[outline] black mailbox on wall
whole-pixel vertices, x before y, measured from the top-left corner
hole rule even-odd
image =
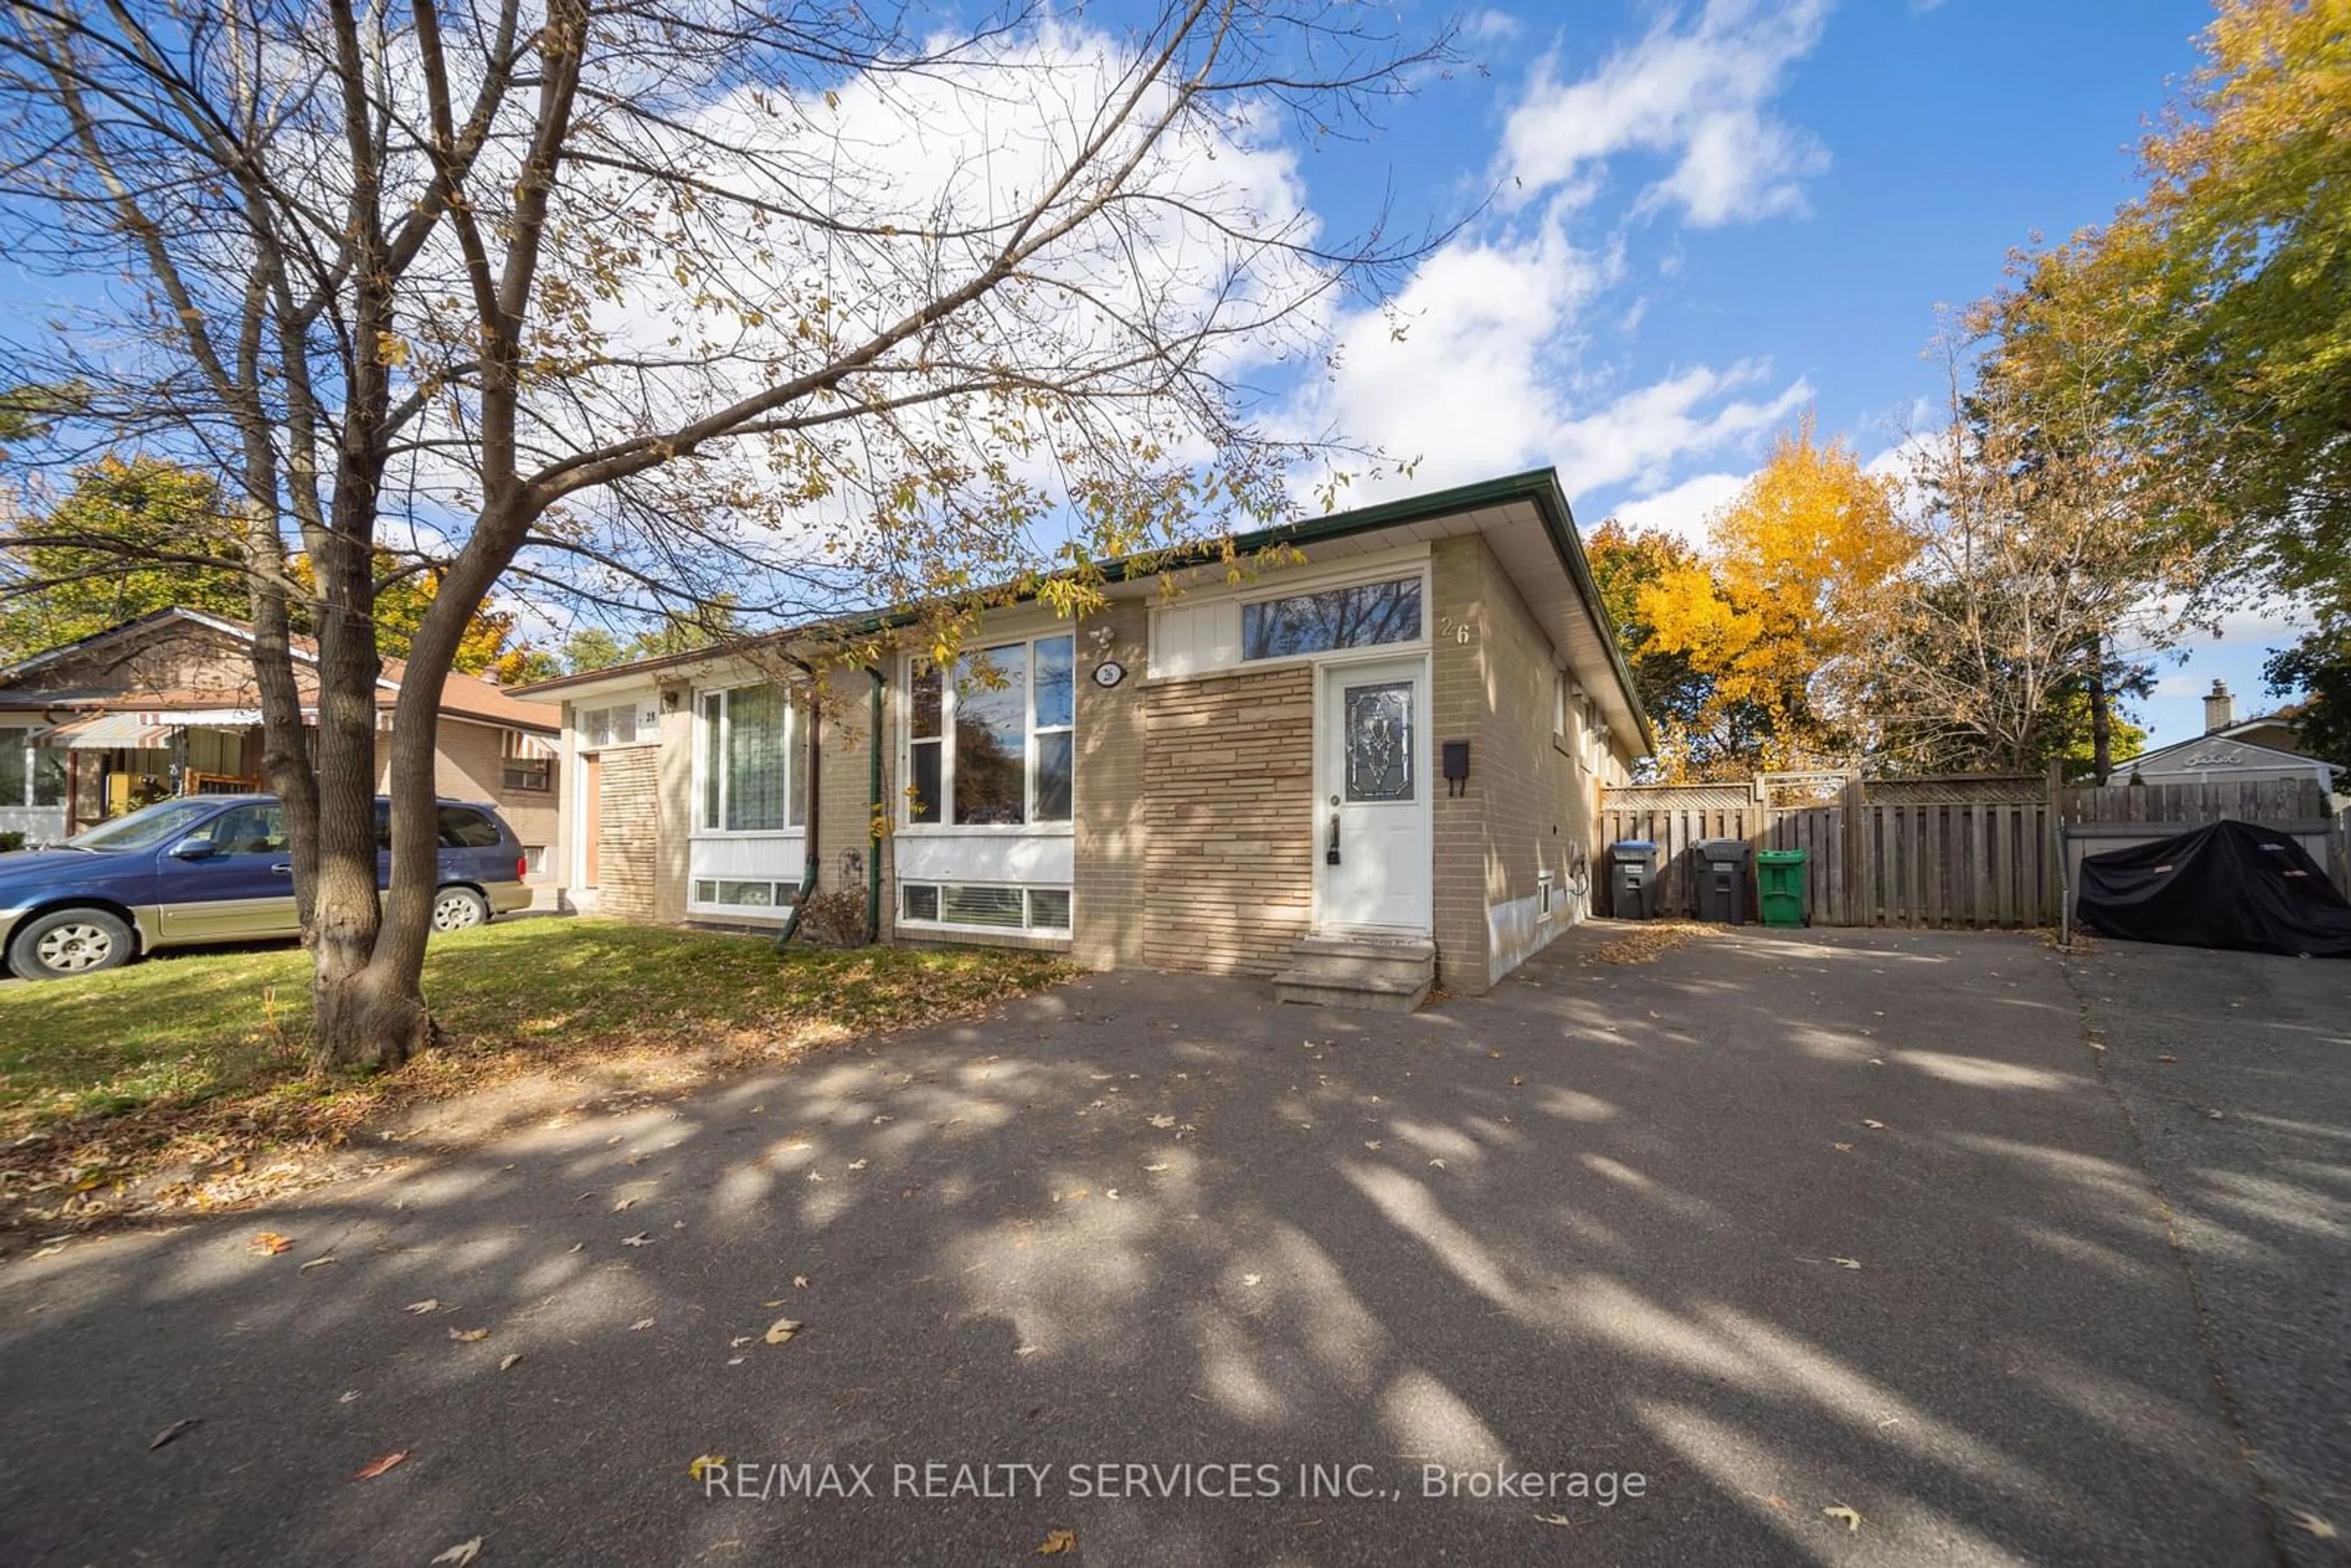
[[[1447,794],[1459,795],[1469,772],[1469,742],[1466,739],[1443,741],[1440,746],[1442,776],[1447,782]]]

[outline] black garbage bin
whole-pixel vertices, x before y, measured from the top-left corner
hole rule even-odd
[[[1610,845],[1612,915],[1620,919],[1651,919],[1656,915],[1656,845],[1649,841],[1620,841]]]
[[[1743,840],[1724,839],[1701,841],[1691,850],[1693,880],[1696,890],[1697,916],[1700,921],[1733,925],[1745,924],[1748,918],[1748,867],[1752,847]]]

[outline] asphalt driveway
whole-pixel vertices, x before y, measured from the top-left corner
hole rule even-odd
[[[2351,1130],[2340,989],[2280,1004],[2274,961],[2101,954],[2067,965],[2032,937],[1857,933],[1713,937],[1639,967],[1588,962],[1599,926],[1563,940],[1489,997],[1395,1019],[1273,1007],[1263,986],[1136,973],[1092,978],[972,1026],[904,1036],[676,1101],[578,1113],[262,1214],[78,1242],[0,1269],[0,1559],[12,1563],[333,1561],[422,1564],[475,1536],[495,1563],[2264,1563],[2335,1560],[2294,1511],[2342,1524],[2345,1141]],[[2220,1019],[2270,1031],[2273,1070],[2199,1042]],[[276,1257],[249,1247],[264,1228],[295,1240]]]

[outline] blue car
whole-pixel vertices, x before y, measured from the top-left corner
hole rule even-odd
[[[182,797],[90,828],[51,849],[0,854],[0,947],[15,975],[52,980],[113,967],[141,953],[172,946],[298,936],[285,811],[274,796]],[[438,885],[432,914],[438,931],[465,929],[529,904],[524,849],[506,824],[486,803],[440,801]],[[390,802],[377,800],[379,887],[389,886]]]

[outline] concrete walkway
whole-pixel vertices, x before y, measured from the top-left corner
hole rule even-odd
[[[2230,1082],[2183,1095],[2307,1127],[2213,1165],[2118,1059],[2140,987],[2108,956],[2078,977],[2035,938],[1886,933],[1716,936],[1639,967],[1586,961],[1615,931],[1593,926],[1560,943],[1492,995],[1395,1019],[1271,1007],[1264,986],[1137,973],[1093,978],[969,1027],[904,1036],[674,1102],[577,1115],[260,1215],[78,1243],[0,1270],[0,1561],[413,1563],[480,1535],[483,1563],[1029,1563],[1063,1530],[1081,1563],[2276,1563],[2293,1506],[2338,1508],[2343,1404],[2299,1403],[2249,1371],[2281,1331],[2264,1301],[2282,1269],[2334,1302],[2294,1320],[2296,1384],[2339,1348],[2344,1060],[2323,1019],[2277,1027],[2334,1079],[2326,1104]],[[2167,954],[2202,1017],[2262,1009],[2260,971]],[[2276,1424],[2253,1443],[2280,1506],[2264,1508],[2237,1422]],[[2192,1276],[2182,1261],[2226,1253],[2245,1271]],[[2186,1228],[2175,1249],[2145,1152]],[[248,1249],[265,1227],[297,1239],[281,1257]]]

